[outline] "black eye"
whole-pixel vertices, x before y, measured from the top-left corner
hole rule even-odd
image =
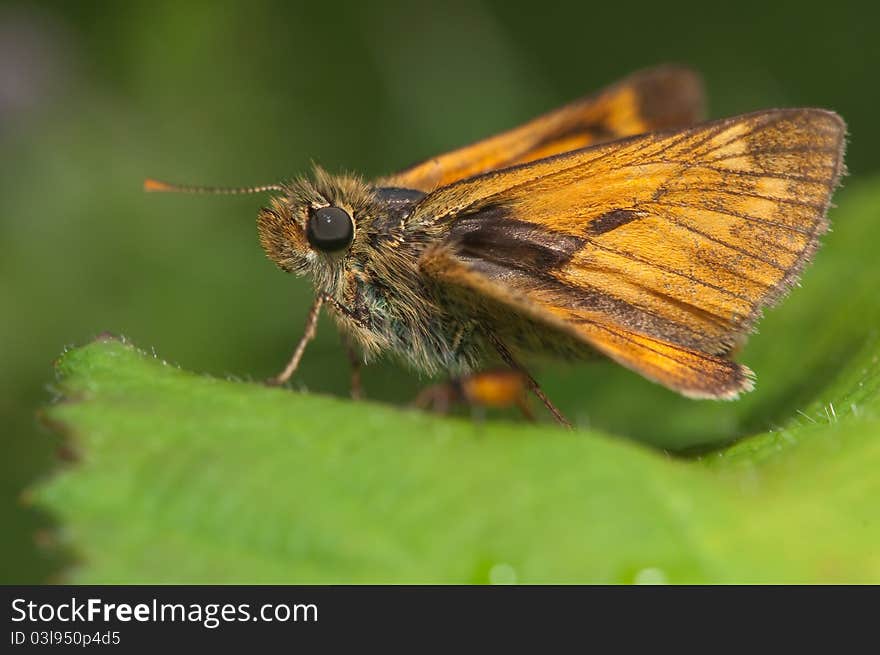
[[[309,243],[318,250],[329,252],[337,251],[347,248],[353,240],[354,226],[351,218],[347,212],[337,207],[326,207],[311,211],[306,230]]]

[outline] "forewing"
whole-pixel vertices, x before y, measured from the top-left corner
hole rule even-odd
[[[730,399],[752,388],[753,374],[748,368],[723,357],[702,352],[639,333],[617,324],[591,320],[586,313],[579,314],[574,321],[564,305],[546,305],[545,299],[523,290],[522,285],[511,285],[502,277],[491,277],[465,261],[448,248],[440,247],[428,251],[423,259],[423,272],[447,289],[470,294],[477,300],[470,304],[499,305],[506,307],[522,318],[521,325],[538,326],[556,337],[544,335],[542,340],[569,338],[579,341],[651,380],[693,398]],[[540,286],[541,280],[537,279],[533,283]]]
[[[507,167],[586,147],[598,143],[665,128],[686,126],[701,119],[704,105],[702,86],[699,76],[688,69],[666,66],[639,72],[597,94],[580,99],[511,130],[440,156],[424,161],[382,181],[379,185],[428,191],[492,170]]]
[[[428,195],[417,207],[410,220],[447,225],[446,256],[469,274],[497,287],[522,310],[577,335],[598,350],[650,378],[688,395],[726,397],[747,386],[748,374],[724,358],[743,340],[763,307],[779,298],[796,280],[827,227],[825,214],[841,172],[845,127],[838,115],[820,109],[771,110],[710,123],[679,132],[645,135],[466,180]],[[717,376],[727,372],[727,384],[719,384]]]

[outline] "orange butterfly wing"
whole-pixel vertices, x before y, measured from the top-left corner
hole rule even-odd
[[[444,245],[427,252],[421,261],[425,274],[500,303],[533,320],[570,335],[645,376],[689,396],[727,398],[751,387],[749,371],[726,357],[746,337],[762,308],[778,299],[794,284],[827,227],[825,215],[842,169],[845,126],[836,114],[812,108],[761,112],[708,123],[683,131],[651,134],[610,143],[465,180],[432,193],[420,202],[410,220],[446,226]]]
[[[666,66],[636,73],[597,94],[580,99],[511,130],[437,157],[424,161],[381,181],[379,185],[428,191],[492,170],[523,163],[578,149],[601,142],[665,128],[686,126],[702,119],[704,103],[702,85],[699,76],[688,69]]]

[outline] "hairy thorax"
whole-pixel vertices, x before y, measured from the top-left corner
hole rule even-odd
[[[477,366],[483,346],[474,321],[451,310],[442,291],[420,273],[419,259],[432,240],[432,235],[420,228],[405,225],[405,210],[390,203],[380,215],[372,217],[361,248],[351,254],[344,273],[332,295],[339,301],[340,305],[331,309],[339,327],[359,345],[368,360],[386,352],[392,354],[416,370],[427,374],[468,372]],[[377,192],[380,198],[389,195],[388,190],[381,189]]]

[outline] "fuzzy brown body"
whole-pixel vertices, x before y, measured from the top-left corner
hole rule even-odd
[[[286,271],[312,276],[316,292],[368,359],[382,352],[396,355],[421,372],[462,374],[482,365],[491,352],[545,353],[580,358],[596,351],[678,392],[692,397],[731,398],[752,387],[751,371],[730,359],[766,306],[782,297],[809,261],[827,227],[826,213],[842,170],[845,127],[838,115],[819,109],[771,110],[695,125],[703,105],[698,79],[687,70],[663,68],[638,74],[594,97],[571,104],[512,131],[426,162],[374,183],[317,169],[312,177],[287,183],[258,218],[260,240],[269,257]],[[314,220],[350,220],[344,248],[316,246]]]
[[[490,298],[468,293],[438,282],[426,275],[423,269],[439,251],[459,252],[466,246],[468,233],[466,221],[412,220],[413,210],[426,195],[418,190],[373,186],[350,176],[332,176],[318,168],[313,179],[292,182],[286,198],[279,198],[261,215],[261,234],[274,235],[284,231],[282,240],[264,240],[263,245],[286,271],[301,272],[302,263],[294,252],[285,250],[297,238],[288,231],[296,224],[288,198],[296,198],[296,206],[322,207],[331,205],[343,207],[358,219],[353,246],[343,255],[316,254],[306,262],[318,293],[325,293],[334,299],[329,308],[340,329],[353,338],[368,360],[382,353],[388,353],[429,376],[440,373],[458,375],[470,372],[484,363],[491,348],[485,337],[490,332],[504,337],[516,350],[566,350],[571,354],[590,350],[570,339],[542,339],[534,321],[496,303]]]

